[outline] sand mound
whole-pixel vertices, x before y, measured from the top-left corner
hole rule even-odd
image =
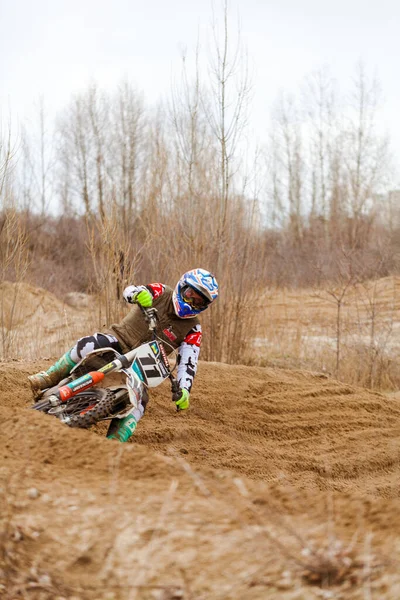
[[[67,295],[64,303],[55,296],[42,288],[37,288],[25,283],[17,283],[3,282],[0,286],[0,301],[3,321],[4,325],[2,331],[5,341],[2,347],[7,350],[7,356],[14,356],[21,359],[34,359],[38,357],[57,357],[79,337],[96,329],[95,311],[90,304],[87,295],[82,296],[75,294]]]
[[[0,365],[0,439],[4,544],[6,549],[0,580],[10,598],[29,593],[29,598],[135,599],[270,599],[365,598],[366,589],[377,598],[400,598],[400,575],[395,557],[400,525],[398,514],[400,437],[400,400],[341,384],[316,373],[200,363],[191,410],[184,414],[174,413],[167,384],[153,391],[148,410],[132,442],[124,445],[104,439],[105,425],[89,431],[71,430],[53,418],[29,410],[30,394],[25,377],[44,364],[14,363]],[[340,570],[318,579],[318,552],[340,563]],[[321,595],[325,589],[336,596]]]
[[[2,300],[2,307],[5,325],[9,329],[17,327],[22,323],[26,323],[37,315],[45,313],[49,314],[62,312],[64,305],[52,294],[41,288],[37,288],[25,283],[12,283],[7,281],[0,284],[0,296]]]
[[[330,489],[353,492],[358,491],[373,496],[398,497],[400,482],[400,399],[345,385],[320,375],[304,371],[291,371],[200,362],[190,413],[175,414],[167,385],[152,391],[148,410],[135,435],[134,445],[166,454],[171,451],[180,453],[194,465],[216,469],[228,469],[254,479],[273,481],[284,479],[305,489]],[[25,378],[27,374],[36,370],[40,364],[16,364],[0,366],[0,396],[2,409],[24,408],[32,402]],[[42,423],[48,434],[53,430],[54,438],[62,434],[64,445],[70,440],[74,449],[76,441],[73,435],[83,435],[83,439],[98,441],[90,432],[73,431],[61,426],[57,421],[34,413],[29,415],[30,427],[34,422],[39,429],[33,439],[39,436]],[[19,410],[15,422],[18,431],[18,418],[25,420],[27,412]],[[93,431],[103,436],[107,426],[99,425]],[[40,449],[47,442],[42,439]],[[69,450],[64,456],[74,454]]]

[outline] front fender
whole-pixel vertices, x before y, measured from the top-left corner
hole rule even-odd
[[[132,370],[127,373],[127,380],[126,382],[128,390],[130,403],[134,408],[138,408],[142,404],[146,407],[147,401],[147,391],[145,386],[133,372]]]

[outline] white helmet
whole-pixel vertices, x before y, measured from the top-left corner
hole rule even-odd
[[[198,268],[187,272],[181,277],[177,284],[173,293],[173,304],[176,315],[181,318],[192,318],[206,309],[218,296],[218,284],[214,276],[208,271],[202,268]]]

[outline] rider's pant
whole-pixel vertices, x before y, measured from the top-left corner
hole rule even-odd
[[[122,349],[116,337],[109,334],[96,333],[90,336],[86,336],[79,339],[70,351],[70,355],[72,360],[77,363],[82,359],[90,352],[97,349],[110,347],[122,354]]]

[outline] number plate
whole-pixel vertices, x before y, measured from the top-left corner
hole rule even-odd
[[[138,378],[149,387],[155,387],[161,384],[169,375],[168,371],[163,361],[159,343],[155,341],[140,346],[131,367]]]

